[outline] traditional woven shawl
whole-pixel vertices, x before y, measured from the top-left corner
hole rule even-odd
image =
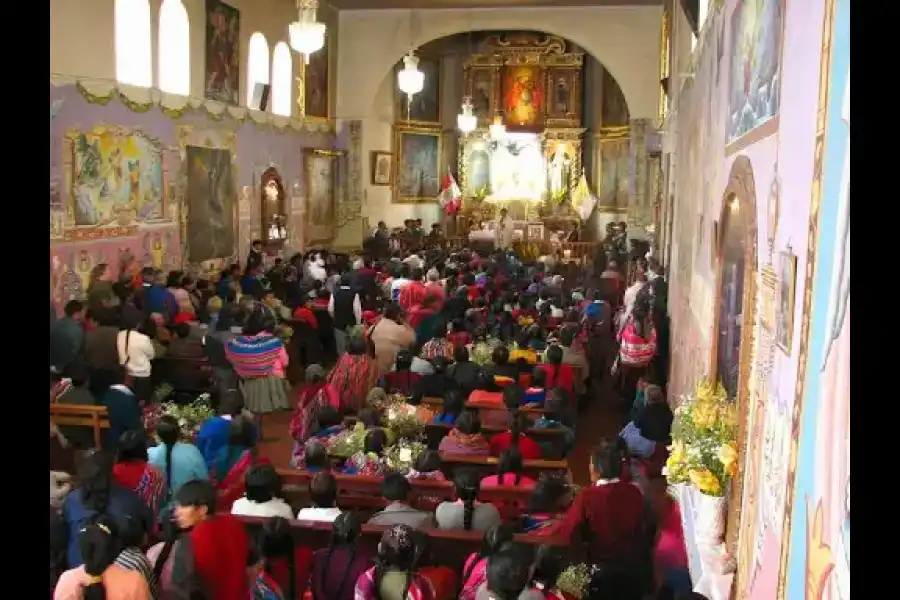
[[[283,344],[279,338],[269,333],[265,332],[254,336],[237,336],[227,341],[225,348],[225,353],[235,372],[240,378],[254,378],[263,377],[271,373],[276,362],[280,356]]]

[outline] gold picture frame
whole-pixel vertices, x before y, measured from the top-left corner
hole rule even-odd
[[[370,183],[374,186],[388,186],[392,185],[394,168],[393,161],[393,153],[386,151],[377,151],[371,151],[370,158]]]
[[[339,185],[340,167],[337,160],[345,153],[340,151],[308,148],[303,152],[303,168],[307,208],[304,221],[306,247],[331,244],[336,236],[336,223],[338,212],[337,192]],[[323,171],[327,166],[327,172]]]
[[[796,293],[796,282],[798,258],[791,250],[781,251],[778,278],[778,292],[776,310],[776,343],[787,355],[791,354],[794,323],[794,312]]]
[[[393,155],[397,158],[394,162],[393,189],[393,202],[401,204],[413,204],[436,203],[441,186],[442,144],[442,133],[439,129],[418,127],[394,127]]]
[[[441,114],[441,88],[442,62],[440,57],[425,55],[419,55],[418,69],[424,73],[424,86],[421,91],[410,98],[396,87],[394,92],[395,114],[394,121],[399,124],[408,125],[439,126]],[[394,79],[396,82],[396,75],[405,67],[402,60],[395,65],[394,72]]]

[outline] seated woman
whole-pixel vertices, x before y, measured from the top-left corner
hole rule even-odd
[[[121,547],[119,554],[115,562],[118,565],[130,570],[139,572],[150,588],[152,597],[158,599],[160,591],[158,582],[153,576],[153,567],[143,549],[147,544],[149,532],[144,524],[137,518],[127,515],[126,517],[117,521],[118,536]]]
[[[454,353],[461,347],[465,347],[472,343],[473,339],[471,335],[466,329],[464,320],[461,318],[454,318],[451,324],[451,331],[447,336],[447,340],[452,346]]]
[[[564,478],[550,474],[542,474],[536,486],[529,499],[527,513],[522,516],[522,525],[525,532],[547,535],[554,533],[555,529],[561,518],[561,506],[568,493],[568,488]]]
[[[420,453],[414,462],[413,468],[410,469],[406,476],[409,481],[419,480],[442,481],[447,481],[446,477],[442,470],[442,461],[440,455],[436,450],[426,449]],[[419,499],[435,504],[435,506],[441,502],[441,498],[433,496],[424,496]]]
[[[355,596],[356,600],[440,600],[432,581],[417,572],[418,563],[424,549],[418,545],[423,543],[422,539],[415,535],[415,531],[407,525],[395,525],[383,533],[379,546],[374,568],[369,569],[360,576],[356,583]]]
[[[575,394],[575,371],[571,365],[562,363],[564,354],[560,346],[553,344],[547,349],[546,356],[547,363],[539,367],[545,374],[546,387],[550,389],[557,388],[564,389],[574,400]]]
[[[221,449],[210,472],[211,478],[215,483],[218,496],[217,511],[224,513],[230,512],[234,502],[245,494],[245,476],[247,472],[256,462],[268,462],[255,457],[256,437],[256,429],[251,421],[243,416],[232,421],[228,445]]]
[[[500,524],[490,528],[485,534],[479,552],[470,554],[465,561],[462,572],[462,588],[459,595],[459,600],[476,600],[477,591],[485,584],[487,567],[490,557],[501,551],[512,547],[515,530],[512,526]]]
[[[477,410],[465,409],[456,421],[456,427],[440,442],[439,451],[443,454],[461,454],[477,456],[488,456],[491,452],[491,448],[487,440],[481,433],[481,424]]]
[[[432,368],[432,373],[424,375],[417,381],[413,383],[412,390],[410,395],[417,398],[432,397],[442,397],[449,388],[453,385],[447,375],[447,359],[441,355],[430,360]]]
[[[422,375],[411,371],[413,358],[412,353],[408,350],[399,350],[396,357],[394,371],[384,374],[384,388],[387,392],[399,394],[406,396],[412,396],[414,387],[422,380]]]
[[[384,429],[377,428],[368,430],[365,437],[363,451],[357,453],[347,459],[344,465],[343,473],[349,475],[361,475],[382,476],[386,474],[387,468],[383,456],[384,450],[387,445],[387,434]]]
[[[463,346],[454,346],[454,363],[448,368],[447,373],[449,379],[462,394],[464,398],[467,398],[477,386],[482,377],[482,372],[480,366],[470,361],[470,356],[467,347]]]
[[[340,400],[335,396],[334,389],[326,385],[326,370],[318,364],[312,364],[306,367],[304,380],[305,384],[301,393],[290,422],[290,434],[296,444],[303,444],[316,433],[316,421],[319,414],[325,407],[337,408],[340,404]]]
[[[278,583],[265,568],[265,561],[259,549],[257,544],[251,541],[249,544],[246,562],[247,574],[250,581],[250,590],[252,600],[287,600]]]
[[[148,584],[139,572],[115,564],[121,545],[117,535],[114,519],[107,518],[87,525],[79,530],[72,542],[76,545],[85,562],[61,574],[52,597],[57,600],[68,600],[84,598],[96,598],[150,600],[151,594]]]
[[[308,548],[295,545],[288,521],[280,517],[268,519],[263,523],[258,539],[258,545],[262,560],[262,568],[288,599],[302,598],[308,586],[313,552]]]
[[[234,502],[230,512],[235,515],[261,517],[281,517],[287,519],[293,518],[293,512],[290,506],[281,497],[281,481],[274,467],[270,464],[263,463],[251,466],[247,471],[245,478],[245,495]]]
[[[296,468],[303,468],[305,464],[305,456],[308,444],[316,440],[327,447],[332,440],[346,431],[343,420],[338,412],[332,406],[322,406],[315,416],[312,426],[307,429],[315,432],[308,437],[304,443],[295,442],[290,465]]]
[[[448,361],[452,360],[454,347],[444,336],[446,332],[446,322],[442,317],[438,317],[435,322],[434,327],[433,337],[422,344],[419,356],[423,359],[431,361],[438,357],[442,357]]]
[[[346,600],[354,600],[355,584],[363,574],[372,567],[372,560],[356,543],[362,527],[353,512],[341,513],[334,521],[330,546],[314,551],[310,571],[310,587],[313,599]]]
[[[159,512],[166,497],[167,489],[165,477],[160,469],[148,462],[148,454],[146,433],[142,430],[132,430],[122,434],[119,444],[117,460],[113,468],[113,478],[117,484],[136,493],[153,513],[153,524],[157,521]]]
[[[509,416],[510,430],[493,436],[490,441],[491,454],[498,457],[501,452],[511,447],[516,446],[525,460],[538,460],[542,458],[542,449],[537,443],[522,432],[527,426],[526,418],[518,411],[525,393],[517,386],[509,386],[504,391],[504,403],[509,410]]]
[[[349,338],[346,345],[346,352],[341,355],[326,379],[326,384],[332,387],[336,396],[340,402],[339,410],[344,414],[354,414],[364,407],[366,396],[375,385],[379,377],[379,369],[370,340],[355,336]]]
[[[547,394],[546,377],[545,371],[539,366],[534,369],[532,375],[531,386],[526,389],[523,400],[525,406],[543,407],[545,402]]]
[[[243,399],[238,389],[232,389],[220,395],[218,406],[216,410],[217,414],[204,422],[195,437],[194,444],[201,454],[208,469],[213,463],[220,449],[227,444],[230,426],[233,419],[241,415],[243,411]],[[151,456],[154,450],[150,450]]]
[[[544,414],[533,423],[532,428],[549,429],[559,429],[563,431],[564,440],[561,448],[551,442],[540,443],[543,455],[546,459],[563,459],[568,456],[574,446],[575,434],[572,424],[571,415],[572,411],[569,396],[564,390],[557,388],[551,392],[546,402]]]
[[[330,471],[330,464],[326,446],[318,440],[311,440],[306,444],[305,465],[305,469],[310,472],[315,472]]]
[[[481,488],[492,486],[512,486],[526,488],[533,488],[536,484],[535,480],[522,474],[523,464],[522,455],[517,446],[513,445],[501,453],[498,462],[498,467],[497,474],[484,477],[481,481]]]
[[[491,359],[492,363],[483,369],[486,385],[489,387],[478,389],[485,389],[491,392],[501,392],[505,384],[517,381],[518,377],[518,367],[514,364],[510,364],[510,350],[505,346],[497,346],[492,352]]]
[[[432,422],[449,425],[455,425],[464,408],[464,403],[462,395],[456,390],[449,390],[444,394],[444,402],[440,412],[434,418]]]
[[[441,502],[434,513],[439,529],[454,529],[486,531],[492,527],[501,523],[501,516],[496,507],[488,503],[481,503],[477,501],[480,490],[480,479],[478,471],[467,469],[459,469],[454,478],[454,483],[457,500]]]
[[[79,548],[79,534],[86,524],[95,521],[100,515],[108,515],[116,519],[123,519],[127,516],[137,517],[143,523],[148,531],[153,528],[153,513],[133,491],[117,484],[112,477],[113,465],[111,456],[104,452],[97,452],[87,456],[80,466],[77,474],[75,489],[66,496],[62,508],[62,517],[68,529],[68,539],[67,560],[70,568],[79,566],[84,562]],[[115,560],[115,555],[109,561]]]
[[[195,479],[204,480],[210,479],[206,463],[198,448],[191,444],[181,442],[181,429],[177,419],[169,415],[163,415],[156,423],[156,434],[159,439],[160,443],[147,451],[150,463],[163,472],[168,493],[166,497],[167,501],[161,512],[167,513],[172,506],[168,500],[173,497],[184,483]]]

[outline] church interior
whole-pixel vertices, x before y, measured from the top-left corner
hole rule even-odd
[[[705,578],[708,598],[849,600],[849,0],[139,0],[50,0],[50,300],[60,313],[68,300],[84,297],[96,264],[116,272],[124,254],[156,269],[208,274],[245,259],[254,240],[284,260],[315,247],[357,253],[380,221],[393,230],[413,218],[463,244],[493,243],[499,210],[506,209],[513,222],[513,248],[531,259],[556,252],[567,261],[591,261],[613,230],[656,259],[666,272],[671,337],[667,398],[674,409],[706,377],[722,382],[738,414],[738,467],[727,493],[720,553],[710,559],[696,535],[703,507],[689,492],[679,491],[693,581]]]

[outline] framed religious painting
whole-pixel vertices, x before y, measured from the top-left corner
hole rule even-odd
[[[305,65],[303,83],[304,89],[303,104],[305,118],[327,120],[330,116],[329,85],[329,38],[326,33],[325,43],[321,49],[309,56],[309,64]]]
[[[384,186],[388,186],[392,184],[393,164],[393,154],[385,151],[371,151],[371,185]]]
[[[492,66],[468,66],[465,73],[466,83],[465,82],[466,95],[470,97],[473,105],[473,111],[479,123],[489,124],[497,110],[498,104],[497,99],[498,85],[498,67]]]
[[[240,71],[239,49],[240,45],[240,12],[233,7],[218,0],[206,0],[205,78],[204,87],[205,98],[233,105],[239,105]]]
[[[305,149],[304,154],[304,173],[306,186],[307,204],[305,227],[305,238],[307,246],[312,246],[331,243],[335,236],[335,225],[337,214],[337,195],[339,172],[338,159],[344,154],[339,151],[323,149]]]
[[[395,165],[393,202],[398,203],[427,203],[436,202],[440,189],[441,143],[442,134],[439,130],[423,128],[412,128],[396,127],[394,131],[394,147]]]
[[[419,56],[418,68],[424,75],[424,86],[421,92],[415,94],[410,98],[395,86],[395,121],[399,123],[406,123],[426,125],[440,125],[440,95],[441,63],[440,59],[426,56]],[[395,82],[397,74],[404,66],[401,60],[395,67]]]
[[[546,116],[549,121],[564,121],[566,125],[577,126],[580,121],[581,106],[581,85],[580,68],[550,68],[547,74],[547,81]]]
[[[778,292],[776,308],[776,343],[787,355],[791,354],[792,341],[794,325],[794,310],[796,291],[796,282],[798,258],[790,248],[780,253],[780,265],[778,277]]]
[[[542,127],[545,102],[543,86],[543,76],[541,67],[534,65],[519,65],[515,64],[504,67],[502,90],[503,97],[502,108],[504,112],[506,127],[512,130],[534,131]]]

